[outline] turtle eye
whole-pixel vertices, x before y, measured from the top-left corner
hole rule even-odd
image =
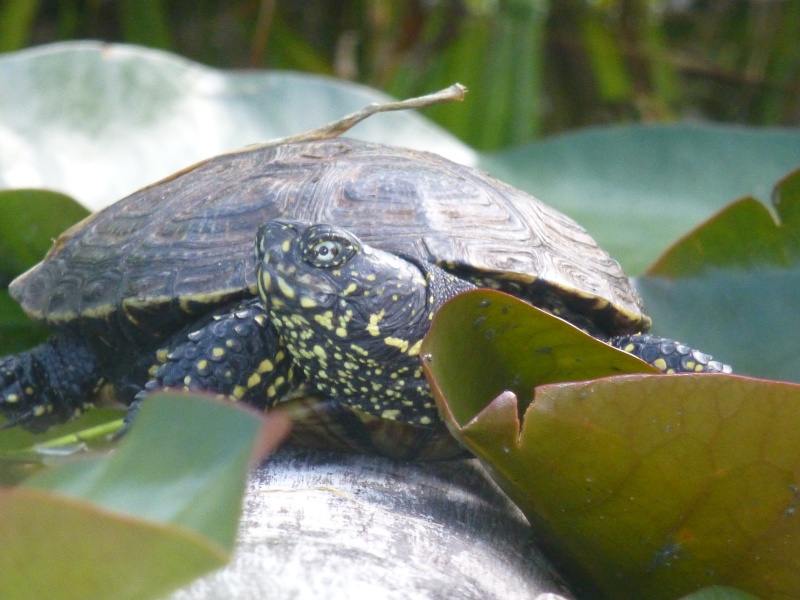
[[[305,254],[305,260],[315,267],[326,268],[336,267],[341,265],[351,258],[355,251],[354,247],[350,241],[342,238],[334,237],[327,237],[329,238],[318,239],[310,243],[307,247]]]

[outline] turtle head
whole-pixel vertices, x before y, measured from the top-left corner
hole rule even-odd
[[[429,292],[430,275],[425,265],[366,245],[350,232],[334,225],[275,219],[261,226],[258,232],[256,248],[259,291],[270,318],[308,380],[318,391],[348,404],[357,409],[386,418],[430,425],[436,418],[435,408],[423,376],[418,356],[422,338],[428,330],[436,303]]]
[[[424,308],[427,299],[426,276],[417,265],[408,260],[363,244],[354,234],[342,228],[327,224],[290,220],[275,220],[262,225],[258,230],[256,253],[259,289],[267,309],[306,317],[328,310],[357,325],[361,319],[367,321],[360,333],[355,327],[347,337],[355,339],[362,333],[375,338],[367,328],[372,315],[389,312],[390,305],[405,299],[406,306],[392,307],[392,314],[397,314],[396,327],[401,328],[408,322],[409,314],[415,315]]]

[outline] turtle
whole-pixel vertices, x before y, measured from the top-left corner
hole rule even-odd
[[[301,402],[310,425],[304,434],[355,449],[416,457],[440,441],[442,428],[420,367],[419,346],[434,313],[448,298],[469,288],[486,287],[505,291],[566,320],[594,336],[638,356],[667,372],[730,372],[730,368],[687,346],[646,333],[652,324],[622,267],[573,220],[533,197],[478,170],[425,152],[338,137],[331,139],[250,148],[214,157],[136,192],[64,231],[40,263],[10,283],[9,292],[29,316],[53,328],[53,336],[29,351],[0,358],[0,410],[9,424],[39,431],[72,418],[91,407],[101,386],[131,408],[129,422],[140,402],[158,388],[199,390],[266,410],[282,402]]]

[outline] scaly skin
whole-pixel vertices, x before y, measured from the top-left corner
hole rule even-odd
[[[118,377],[112,384],[125,387],[126,392],[138,390],[126,420],[128,424],[132,421],[139,403],[149,393],[161,388],[207,392],[229,400],[240,401],[262,409],[271,406],[296,383],[290,359],[257,298],[202,318],[194,327],[174,335],[162,349],[145,355],[128,373]],[[78,335],[57,335],[30,351],[0,358],[0,410],[7,420],[3,427],[19,425],[34,431],[43,431],[53,425],[70,420],[92,406],[91,400],[99,387],[106,381],[97,357]]]
[[[156,352],[157,362],[151,370],[151,379],[136,399],[141,400],[150,392],[163,388],[212,392],[223,398],[243,402],[262,409],[272,406],[291,386],[294,380],[290,356],[285,352],[282,341],[277,335],[267,317],[259,300],[254,299],[242,303],[231,311],[214,315],[204,324],[174,338],[172,345]]]
[[[104,380],[96,356],[78,336],[56,335],[37,347],[25,352],[0,358],[0,411],[6,418],[5,427],[20,425],[37,432],[43,431],[53,425],[67,421],[92,406],[90,400]]]

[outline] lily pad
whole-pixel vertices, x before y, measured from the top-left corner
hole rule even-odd
[[[262,427],[262,419],[254,413],[232,405],[186,395],[169,394],[148,399],[137,416],[137,422],[114,453],[75,460],[31,478],[22,486],[0,493],[0,535],[3,541],[0,564],[6,575],[0,580],[0,598],[133,598],[156,597],[227,561],[232,550],[249,466],[276,446],[288,428],[285,417],[272,415]]]
[[[538,541],[573,585],[594,598],[670,600],[707,585],[729,585],[762,597],[790,599],[800,596],[800,522],[796,516],[800,501],[800,433],[795,425],[800,417],[800,386],[724,375],[623,375],[586,382],[539,386],[520,426],[516,395],[504,392],[476,415],[465,412],[465,402],[447,386],[447,375],[440,380],[435,353],[430,371],[440,411],[452,432],[491,469],[497,481],[528,517]],[[480,371],[467,377],[473,384],[486,375]]]
[[[463,293],[442,305],[421,348],[424,364],[436,374],[437,382],[461,400],[455,409],[460,415],[477,413],[485,404],[486,399],[494,397],[508,388],[522,398],[531,398],[536,387],[548,383],[585,380],[623,373],[658,373],[656,369],[632,355],[607,345],[567,322],[512,296],[498,291],[481,289]],[[463,375],[481,372],[479,380]]]
[[[62,194],[45,190],[0,190],[0,284],[0,355],[19,351],[30,347],[43,340],[46,335],[45,329],[32,323],[25,315],[17,303],[11,299],[5,287],[14,277],[40,260],[60,233],[89,214],[87,210],[72,199]]]
[[[4,507],[0,520],[0,531],[4,547],[0,557],[0,564],[6,573],[0,586],[4,599],[29,600],[36,598],[84,599],[117,598],[154,598],[203,573],[222,566],[229,555],[212,543],[183,529],[166,525],[157,525],[110,513],[90,503],[63,496],[55,496],[39,490],[21,488],[0,493],[0,506]]]
[[[60,193],[46,190],[28,189],[16,189],[14,190],[0,190],[0,268],[0,277],[10,278],[39,262],[50,247],[54,239],[70,226],[87,216],[90,212],[70,197]]]
[[[21,351],[32,347],[46,338],[47,329],[32,322],[25,314],[19,304],[14,301],[6,290],[2,289],[0,293],[0,356]]]
[[[671,247],[637,283],[649,313],[653,318],[655,332],[680,338],[687,343],[698,345],[734,366],[735,372],[780,380],[800,381],[800,322],[796,317],[800,297],[800,170],[782,179],[775,187],[772,198],[777,220],[766,206],[752,198],[744,198],[727,207]]]

